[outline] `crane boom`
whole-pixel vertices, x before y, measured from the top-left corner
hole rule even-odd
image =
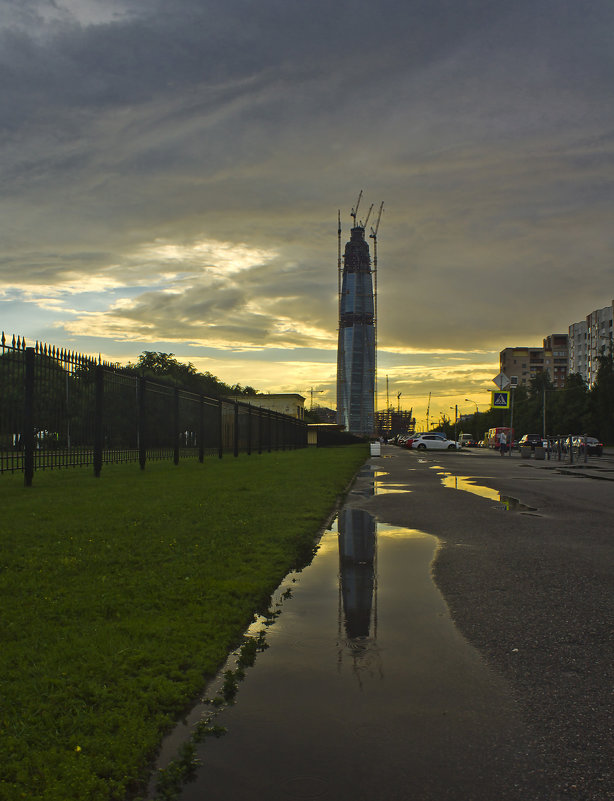
[[[352,209],[351,214],[352,217],[354,222],[354,226],[352,227],[356,227],[356,219],[358,212],[358,210],[362,196],[363,192],[361,188],[356,204],[356,206]]]
[[[375,240],[376,240],[383,209],[384,204],[383,200],[380,205],[378,214],[375,226],[375,228],[371,227],[371,233],[369,236]]]

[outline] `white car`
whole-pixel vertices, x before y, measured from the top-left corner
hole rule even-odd
[[[459,450],[461,447],[460,443],[447,439],[440,434],[434,433],[426,433],[414,438],[411,443],[411,449],[423,450],[432,449],[438,449]]]

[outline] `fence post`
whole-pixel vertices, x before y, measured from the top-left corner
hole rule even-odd
[[[34,467],[34,378],[35,349],[31,347],[27,347],[25,351],[25,377],[24,418],[23,444],[24,446],[24,485],[28,487],[32,486]]]
[[[101,365],[97,365],[95,369],[95,398],[94,421],[94,450],[93,457],[94,477],[99,478],[101,473],[102,465],[103,439],[103,415],[104,393],[104,369]]]
[[[138,398],[138,413],[137,426],[139,457],[140,468],[144,471],[146,463],[146,449],[147,445],[146,440],[146,378],[140,375],[137,380]]]
[[[218,448],[218,458],[221,459],[223,458],[223,401],[220,399],[218,402],[219,433]]]
[[[239,454],[239,405],[236,400],[234,403],[234,444],[233,453],[236,458]]]
[[[247,455],[251,455],[252,447],[252,422],[251,405],[252,404],[248,403],[247,416]]]
[[[174,462],[175,466],[179,464],[179,435],[180,437],[179,428],[179,390],[177,386],[175,386],[174,390],[172,424],[173,422],[173,440]]]
[[[203,463],[204,459],[204,396],[201,394],[199,397],[199,441],[198,458],[200,463]]]

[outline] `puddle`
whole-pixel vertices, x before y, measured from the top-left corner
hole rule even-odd
[[[500,505],[494,508],[496,508],[508,511],[529,512],[537,511],[535,507],[531,507],[521,503],[518,499],[511,497],[491,488],[481,485],[475,483],[477,477],[458,476],[445,472],[440,474],[442,483],[444,487],[465,491],[496,502]]]
[[[184,786],[177,798],[181,801],[202,801],[206,798],[240,801],[274,798],[315,799],[340,801],[376,798],[382,801],[412,797],[421,799],[472,798],[478,785],[483,798],[501,798],[508,748],[512,754],[519,727],[505,683],[490,670],[456,630],[429,572],[439,540],[422,531],[381,524],[361,509],[346,507],[322,538],[312,565],[285,578],[273,598],[273,608],[280,610],[266,630],[267,649],[261,652],[239,686],[236,703],[217,712],[214,723],[227,729],[226,736],[195,746],[199,763],[193,782]],[[211,715],[211,707],[201,703],[166,743],[159,763],[162,767],[199,721]],[[223,670],[206,692],[213,696],[223,679]],[[257,621],[250,630],[253,635],[263,624]]]
[[[366,482],[357,482],[357,488],[351,490],[350,495],[367,498],[375,495],[405,493],[411,492],[407,484],[399,483],[390,483],[380,480],[390,474],[386,472],[375,470],[373,472],[366,470],[359,472],[357,479],[370,479]]]
[[[376,471],[373,477],[373,494],[376,495],[390,494],[407,493],[411,491],[408,485],[403,483],[391,483],[380,480],[390,474],[388,472]]]
[[[533,512],[537,510],[536,507],[531,507],[521,503],[519,500],[511,496],[501,495],[500,500],[503,508],[504,508],[508,511]]]

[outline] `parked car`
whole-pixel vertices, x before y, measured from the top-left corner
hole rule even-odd
[[[530,446],[533,452],[536,446],[543,447],[543,440],[541,435],[537,434],[524,434],[518,442],[518,446],[521,448],[526,446]]]
[[[432,449],[436,449],[441,450],[445,449],[452,450],[459,450],[461,447],[459,443],[452,440],[447,439],[443,434],[433,433],[422,434],[411,441],[411,449],[423,450]]]
[[[430,435],[437,436],[441,438],[445,439],[445,435],[440,432],[418,432],[413,434],[409,435],[403,444],[404,447],[408,448],[412,448],[412,442],[420,437],[424,436],[427,433]]]
[[[573,447],[578,448],[581,454],[584,454],[585,440],[586,438],[586,453],[589,455],[593,455],[602,456],[603,450],[603,443],[594,437],[574,436],[572,439],[572,443]]]

